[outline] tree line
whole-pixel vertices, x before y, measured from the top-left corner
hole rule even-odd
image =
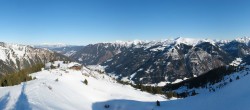
[[[202,87],[203,89],[208,83],[211,85],[212,85],[221,81],[222,79],[223,81],[224,76],[232,74],[234,72],[235,72],[239,71],[243,69],[243,67],[225,66],[224,66],[217,68],[210,71],[204,74],[197,77],[191,78],[187,80],[183,81],[179,83],[172,84],[168,84],[162,87],[152,86],[146,86],[142,84],[131,84],[131,83],[118,80],[116,81],[119,83],[127,85],[131,85],[133,87],[142,91],[148,92],[148,93],[165,95],[168,98],[176,97],[177,98],[184,98],[189,96],[193,96],[197,94],[195,90],[192,91],[179,93],[175,92],[175,90],[181,87],[185,86],[189,89]]]
[[[45,67],[44,66],[44,64],[40,63],[41,64],[37,64],[32,66],[18,71],[13,73],[7,74],[1,77],[0,80],[0,86],[2,87],[7,86],[11,86],[21,84],[19,83],[24,82],[32,80],[32,77],[28,75],[35,72],[41,71],[41,68]]]
[[[133,87],[142,91],[143,91],[153,94],[159,94],[163,95],[167,98],[169,99],[174,97],[179,98],[183,98],[182,95],[183,94],[178,94],[177,92],[173,91],[163,91],[163,87],[157,86],[148,86],[138,83],[140,84],[131,84],[131,83],[119,80],[116,81],[119,83],[125,85],[129,85]]]
[[[202,87],[202,88],[206,87],[208,83],[211,85],[212,85],[219,82],[223,80],[224,76],[229,75],[237,71],[239,71],[243,69],[244,68],[239,67],[229,66],[223,66],[218,68],[217,68],[210,71],[202,75],[201,75],[198,77],[191,78],[187,80],[183,81],[179,83],[171,84],[166,85],[163,89],[164,91],[168,91],[175,90],[183,86],[185,86],[189,89]]]

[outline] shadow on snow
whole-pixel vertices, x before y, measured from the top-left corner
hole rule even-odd
[[[147,110],[156,110],[160,108],[157,105],[156,107],[156,102],[145,102],[130,100],[119,99],[117,100],[112,100],[101,102],[99,102],[93,103],[92,108],[92,110],[132,110],[136,108],[136,109]]]
[[[0,110],[1,110],[5,109],[9,100],[10,93],[8,93],[0,99]]]
[[[22,86],[21,94],[20,95],[18,99],[14,108],[14,110],[31,110],[31,108],[28,101],[27,95],[25,93],[24,94],[26,85],[25,82]]]

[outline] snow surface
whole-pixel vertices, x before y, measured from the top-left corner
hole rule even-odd
[[[124,41],[118,40],[114,42],[112,42],[113,44],[122,45],[128,47],[132,46],[133,45],[139,45],[144,43],[144,41],[138,40],[128,41]]]
[[[73,63],[69,63],[67,67],[69,68],[75,66],[80,66],[82,65],[76,62],[71,62]]]
[[[166,85],[167,84],[171,82],[161,81],[163,82],[158,83],[157,86],[161,86],[161,87]]]
[[[235,60],[230,63],[230,65],[235,66],[239,66],[241,64],[242,60],[242,58],[236,58]]]
[[[250,91],[250,89],[248,85],[250,82],[250,75],[248,75],[246,76],[241,78],[241,79],[233,81],[233,82],[227,85],[223,88],[213,93],[207,94],[202,94],[184,99],[172,101],[164,102],[163,103],[161,108],[165,108],[164,107],[168,110],[248,110],[250,106],[249,104],[250,102],[250,95],[248,95]],[[162,109],[155,109],[158,110],[164,110]]]
[[[173,84],[178,83],[184,81],[181,79],[177,79],[173,82],[171,83]]]
[[[64,54],[65,56],[69,57],[75,54],[77,51],[72,50]],[[79,59],[79,61],[80,61],[80,60]]]
[[[167,47],[161,46],[159,46],[159,47],[151,49],[149,50],[152,51],[162,51]]]
[[[180,44],[181,43],[189,45],[196,45],[200,40],[200,39],[186,38],[179,37],[179,38],[174,39],[176,40],[176,44]]]
[[[128,100],[147,101],[166,100],[162,96],[158,95],[154,95],[136,90],[130,86],[118,84],[116,81],[104,74],[100,74],[94,71],[90,70],[86,71],[86,67],[84,71],[78,71],[66,69],[65,70],[60,68],[61,69],[48,70],[44,70],[40,72],[34,73],[30,76],[38,78],[36,79],[16,86],[8,87],[0,87],[0,109],[10,110],[11,109],[24,110],[28,110],[32,109],[37,110],[93,110],[100,110],[95,108],[95,103],[108,101],[109,100],[121,100],[119,99]],[[83,82],[86,78],[88,82],[86,86]],[[105,108],[103,104],[101,108]],[[112,106],[112,103],[107,103]],[[58,79],[58,82],[55,80]]]
[[[130,74],[130,80],[132,80],[137,73],[136,71],[135,74],[134,72],[131,76]]]

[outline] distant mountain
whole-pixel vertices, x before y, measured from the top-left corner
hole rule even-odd
[[[70,59],[65,56],[52,51],[45,49],[40,49],[25,45],[13,44],[9,44],[2,42],[0,42],[0,75],[6,74],[8,73],[12,73],[21,69],[23,69],[39,63],[44,63],[51,60],[61,59],[62,60],[68,60]]]
[[[64,55],[68,57],[70,57],[74,55],[75,53],[79,51],[83,48],[85,47],[83,46],[65,46],[65,47],[51,48],[49,49],[51,50]]]
[[[115,55],[116,55],[122,51],[124,51],[128,48],[127,47],[123,45],[119,45],[106,43],[99,43],[101,44],[88,45],[84,47],[69,57],[83,64],[88,65],[93,65],[100,64],[106,61],[111,58]]]
[[[84,46],[67,45],[65,45],[67,44],[44,44],[40,45],[34,45],[33,47],[37,48],[48,49],[64,55],[68,57],[72,56],[73,55],[78,51],[84,47]]]
[[[232,61],[233,59],[229,54],[222,50],[216,45],[212,42],[191,40],[195,42],[188,41],[186,44],[187,39],[179,38],[174,41],[170,42],[160,42],[152,44],[152,43],[143,44],[142,46],[133,47],[133,46],[109,59],[101,64],[101,65],[105,66],[108,73],[112,73],[116,75],[120,79],[126,81],[131,81],[136,83],[151,84],[165,82],[165,83],[169,82],[173,82],[177,80],[181,80],[190,78],[198,76],[211,70],[218,67],[226,65]]]
[[[61,43],[42,43],[44,44],[33,45],[33,47],[38,48],[42,48],[51,49],[65,47],[70,46],[72,45],[69,45]]]

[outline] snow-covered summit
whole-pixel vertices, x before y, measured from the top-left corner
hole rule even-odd
[[[179,37],[175,39],[176,44],[180,44],[181,43],[189,45],[195,45],[199,43],[200,39],[188,38]]]
[[[24,57],[24,56],[27,51],[28,46],[16,44],[9,44],[1,42],[0,49],[0,59],[4,61],[6,61],[8,58],[15,59],[11,57],[14,57],[19,58],[19,59]],[[14,54],[11,54],[12,53]]]
[[[250,41],[250,37],[243,37],[239,38],[236,38],[235,41],[237,41],[241,43],[244,43],[248,45],[248,44]]]
[[[17,70],[24,69],[24,67],[29,67],[32,65],[40,63],[44,63],[44,62],[49,60],[53,57],[61,58],[64,57],[66,60],[66,57],[58,55],[59,54],[56,54],[52,51],[44,49],[33,48],[33,47],[27,45],[13,44],[8,43],[0,42],[0,61],[1,59],[0,66],[0,74],[11,73],[16,71]]]
[[[147,41],[138,40],[128,41],[124,41],[119,40],[112,42],[112,43],[125,46],[138,45],[140,45],[146,42]]]
[[[182,44],[180,43],[184,44],[194,46],[204,42],[208,42],[214,45],[216,44],[216,40],[208,39],[202,39],[188,38],[179,37],[175,39],[176,44]]]
[[[119,40],[112,42],[106,42],[103,44],[109,44],[121,46],[130,47],[132,46],[137,48],[140,47],[149,48],[153,46],[159,46],[157,45],[168,46],[174,44],[182,44],[180,43],[184,44],[194,46],[199,44],[203,42],[208,42],[214,45],[216,44],[216,40],[206,39],[199,39],[191,38],[177,37],[179,38],[171,39],[155,40],[150,41],[148,40],[143,41],[143,40],[124,41]]]

